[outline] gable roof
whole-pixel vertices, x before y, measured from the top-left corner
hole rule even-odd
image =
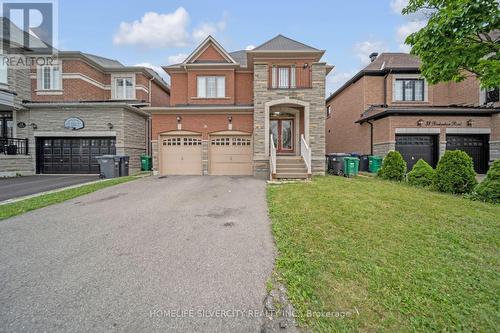
[[[315,48],[279,34],[275,37],[268,41],[258,46],[249,52],[262,51],[304,51],[317,52],[321,52],[321,50]]]
[[[239,51],[230,52],[231,57],[237,62],[239,63],[241,67],[247,67],[247,51],[245,50],[237,50]]]
[[[229,62],[227,63],[238,64],[225,49],[210,35],[183,61],[182,65],[183,64],[187,64],[195,62],[196,60],[202,53],[210,44],[214,46],[219,53]]]
[[[365,75],[369,74],[374,75],[382,75],[391,71],[400,72],[419,72],[421,64],[420,59],[416,56],[406,53],[394,53],[388,52],[386,53],[382,53],[373,61],[355,75],[329,96],[327,97],[326,102],[327,103],[336,96],[342,92],[342,91]]]

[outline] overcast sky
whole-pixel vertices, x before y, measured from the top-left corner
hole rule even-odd
[[[323,59],[336,67],[327,80],[327,94],[333,91],[369,62],[368,55],[372,52],[392,51],[396,52],[409,51],[403,40],[410,33],[417,30],[425,23],[417,18],[406,18],[399,13],[408,0],[352,0],[348,1],[310,0],[301,2],[276,0],[230,1],[192,1],[144,0],[140,1],[110,0],[89,0],[83,1],[59,0],[59,48],[65,50],[78,50],[116,59],[127,65],[148,65],[161,72],[159,66],[182,61],[205,36],[211,34],[229,51],[251,48],[281,34],[317,48],[327,50]]]

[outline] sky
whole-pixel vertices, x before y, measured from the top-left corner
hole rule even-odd
[[[209,34],[215,37],[228,52],[254,47],[280,34],[317,48],[327,50],[322,60],[336,66],[327,78],[326,91],[327,95],[335,90],[369,62],[368,55],[372,52],[408,52],[409,48],[404,43],[404,37],[425,25],[425,21],[401,15],[401,10],[409,0],[355,0],[345,1],[329,0],[285,1],[281,0],[225,1],[194,1],[144,0],[140,1],[124,0],[88,0],[84,1],[58,0],[58,25],[59,49],[81,51],[119,60],[126,65],[145,65],[153,68],[168,80],[168,76],[159,66],[180,62]]]

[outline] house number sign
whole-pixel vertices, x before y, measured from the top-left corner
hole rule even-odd
[[[77,130],[84,128],[84,122],[80,118],[72,117],[71,118],[67,118],[64,123],[64,127],[68,129]]]

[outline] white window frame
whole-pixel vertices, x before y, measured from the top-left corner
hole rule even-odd
[[[136,98],[136,84],[135,75],[127,74],[129,73],[121,74],[115,73],[117,74],[112,74],[112,85],[111,89],[112,93],[111,99],[123,100],[135,100]],[[119,80],[130,80],[132,83],[131,96],[126,97],[126,85],[122,85],[121,89],[123,89],[123,97],[119,96],[118,97],[118,92],[119,86],[118,88],[117,81]]]
[[[37,90],[46,91],[62,91],[62,63],[58,63],[60,64],[49,65],[37,66]],[[46,69],[50,70],[49,71],[49,85],[47,88],[45,85],[46,73]],[[57,68],[58,77],[54,80],[54,71],[55,73]]]
[[[479,105],[482,106],[487,104],[486,100],[488,99],[486,97],[487,91],[488,90],[481,87],[480,86],[479,101]],[[499,103],[497,102],[489,102],[492,103]],[[500,85],[499,88],[498,86],[499,90],[500,90]]]
[[[332,112],[331,111],[331,106],[327,106],[326,111],[326,116],[329,117],[330,117]]]
[[[392,102],[411,103],[421,103],[428,102],[428,83],[426,79],[419,74],[393,74],[392,85]],[[423,100],[408,100],[396,99],[396,81],[399,80],[418,80],[416,79],[422,80],[424,81],[423,88]]]
[[[296,89],[296,80],[297,70],[295,65],[273,65],[271,72],[272,77],[271,79],[272,89]]]
[[[226,98],[226,80],[225,76],[221,75],[199,75],[196,80],[197,84],[197,98],[216,99],[222,98]],[[209,85],[209,82],[212,82],[213,85]]]

